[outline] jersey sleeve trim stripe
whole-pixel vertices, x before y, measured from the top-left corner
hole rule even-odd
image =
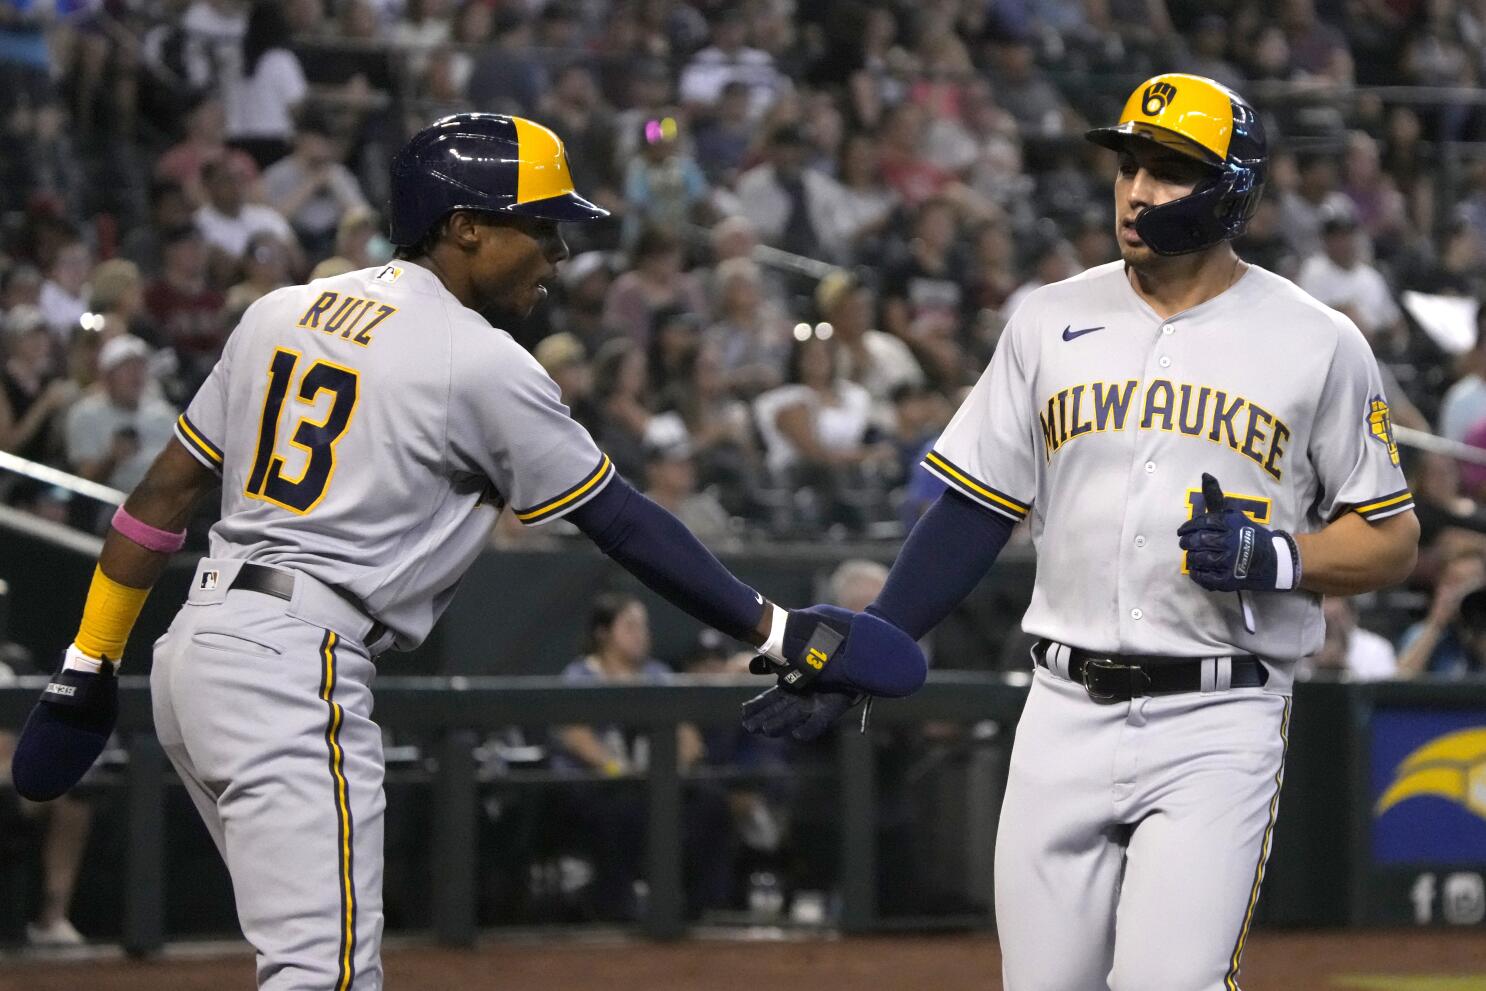
[[[1369,521],[1382,519],[1412,509],[1414,504],[1412,494],[1409,490],[1405,489],[1366,503],[1359,504],[1353,507],[1354,511]]]
[[[211,469],[220,473],[224,459],[221,450],[214,444],[205,438],[182,413],[178,417],[174,430],[176,436],[189,451]]]
[[[524,524],[530,525],[547,521],[575,508],[589,497],[597,493],[605,482],[613,475],[613,464],[606,454],[595,469],[584,480],[560,495],[534,508],[514,511],[517,519]]]
[[[1023,503],[979,481],[955,465],[936,451],[931,450],[921,463],[923,467],[957,489],[984,505],[1008,515],[1019,521],[1026,516],[1030,508],[1029,504]]]

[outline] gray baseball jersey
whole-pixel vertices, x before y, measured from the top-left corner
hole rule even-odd
[[[211,530],[211,557],[245,559],[301,571],[348,594],[396,634],[397,645],[406,649],[422,641],[451,598],[457,583],[484,545],[500,507],[509,504],[523,524],[559,518],[599,493],[614,471],[583,427],[571,419],[555,385],[532,356],[510,337],[458,302],[433,273],[415,264],[400,262],[274,291],[252,305],[231,337],[217,366],[176,424],[176,435],[189,451],[223,477],[222,519]]]
[[[1255,632],[1246,631],[1237,595],[1207,592],[1187,578],[1175,530],[1200,506],[1200,476],[1210,471],[1243,510],[1265,525],[1295,532],[1315,531],[1347,510],[1374,521],[1411,509],[1376,362],[1365,339],[1348,318],[1320,304],[1282,277],[1252,266],[1225,293],[1164,321],[1134,292],[1119,261],[1033,292],[1010,320],[990,365],[923,463],[928,470],[982,505],[1018,520],[1029,517],[1038,556],[1037,579],[1023,628],[1032,634],[1089,650],[1187,657],[1253,652],[1271,661],[1292,661],[1319,648],[1324,635],[1319,596],[1302,592],[1253,593]]]

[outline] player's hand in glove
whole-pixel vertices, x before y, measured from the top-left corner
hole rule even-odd
[[[1220,485],[1212,475],[1204,473],[1202,477],[1204,511],[1178,528],[1180,547],[1187,552],[1188,569],[1192,580],[1204,588],[1214,591],[1287,591],[1298,586],[1301,570],[1299,553],[1294,538],[1286,531],[1269,529],[1255,522],[1238,509],[1228,505]]]
[[[756,657],[750,666],[753,673],[778,675],[779,684],[744,706],[744,729],[768,736],[792,735],[804,741],[821,735],[842,714],[865,697],[878,695],[896,697],[910,694],[923,684],[928,665],[918,645],[905,633],[879,617],[825,604],[789,612],[779,647],[769,654]]]
[[[73,645],[66,651],[63,668],[46,687],[22,730],[12,758],[12,778],[18,794],[27,799],[40,802],[55,799],[73,787],[94,763],[112,733],[117,715],[117,681],[114,662],[90,658]]]

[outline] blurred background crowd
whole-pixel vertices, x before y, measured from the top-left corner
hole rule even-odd
[[[563,137],[579,192],[613,211],[612,220],[566,231],[573,252],[542,308],[508,330],[530,348],[619,469],[715,547],[793,540],[898,541],[939,490],[917,463],[987,362],[1006,320],[1029,290],[1114,259],[1111,155],[1082,139],[1088,125],[1113,121],[1134,84],[1157,71],[1199,72],[1240,90],[1262,111],[1273,150],[1267,194],[1238,251],[1352,316],[1385,367],[1396,423],[1486,450],[1486,334],[1476,333],[1486,270],[1486,2],[1482,0],[165,0],[3,0],[0,28],[0,449],[126,492],[141,476],[248,304],[277,287],[381,263],[392,257],[383,219],[391,155],[409,135],[445,113],[468,109],[528,115]],[[1486,672],[1486,468],[1409,448],[1403,453],[1425,531],[1421,564],[1408,589],[1359,624],[1357,603],[1328,601],[1328,643],[1305,670],[1372,679]],[[574,681],[660,676],[633,600],[595,603],[591,647],[566,673]],[[607,775],[635,769],[634,740],[617,727],[570,727],[554,740],[573,763]],[[30,481],[0,487],[5,502],[95,532],[107,517],[65,490]],[[712,820],[728,814],[766,839],[773,827],[755,799],[731,795],[687,810],[697,835],[719,837]],[[601,894],[629,898],[633,848],[601,853]],[[685,759],[737,746],[687,727],[681,745]],[[537,534],[501,522],[496,542],[563,541],[562,524]],[[724,661],[717,645],[671,662],[703,671]],[[572,815],[624,821],[636,808],[594,805]],[[837,574],[847,585],[881,581],[866,561]]]

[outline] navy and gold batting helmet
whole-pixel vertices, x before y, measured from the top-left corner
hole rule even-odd
[[[390,240],[397,245],[415,245],[440,220],[455,210],[466,209],[563,221],[586,221],[608,216],[608,212],[579,195],[574,188],[563,143],[550,129],[523,118],[489,113],[461,113],[442,118],[415,135],[394,158],[391,171]]]
[[[1129,96],[1117,125],[1087,131],[1088,140],[1118,151],[1134,140],[1152,141],[1210,165],[1213,173],[1185,197],[1145,210],[1135,223],[1137,233],[1152,250],[1161,255],[1179,255],[1203,249],[1240,235],[1257,208],[1266,178],[1267,146],[1263,128],[1254,110],[1241,96],[1209,78],[1171,72],[1148,79]]]

